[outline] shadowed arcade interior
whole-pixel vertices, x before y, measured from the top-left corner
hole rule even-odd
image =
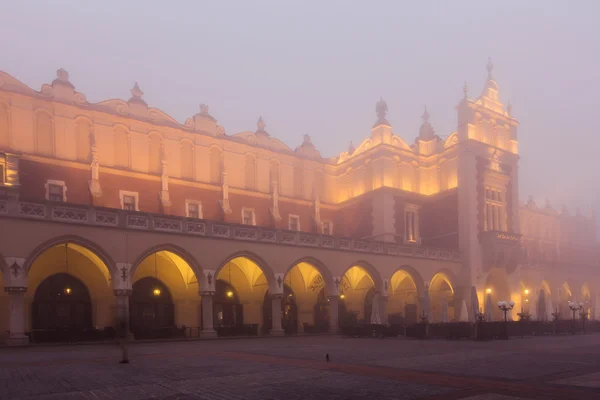
[[[416,284],[411,274],[405,270],[401,269],[394,273],[390,280],[389,285],[388,294],[389,298],[388,303],[388,319],[391,324],[413,324],[417,322],[420,310],[418,305],[419,301],[418,293]]]

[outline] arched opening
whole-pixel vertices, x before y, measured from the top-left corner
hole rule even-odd
[[[159,250],[149,253],[135,268],[132,280],[134,290],[130,303],[131,331],[137,337],[170,337],[183,335],[186,328],[200,328],[200,303],[198,281],[196,275],[190,265],[181,255],[170,250]],[[138,319],[134,321],[134,317]]]
[[[87,287],[78,279],[67,273],[57,273],[44,279],[36,288],[32,305],[32,333],[37,341],[74,341],[83,339],[86,332],[92,330],[92,318],[91,299]]]
[[[573,300],[572,292],[568,283],[564,282],[558,290],[558,303],[558,308],[560,319],[569,319],[572,313],[569,307],[569,301]]]
[[[45,341],[64,341],[102,339],[113,335],[115,300],[111,285],[111,275],[107,266],[96,253],[80,244],[71,242],[54,245],[39,253],[28,268],[28,279],[29,287],[25,295],[26,310],[31,310],[31,314],[26,319],[25,330],[34,342]]]
[[[590,290],[588,284],[584,284],[582,287],[581,292],[581,300],[580,300],[583,304],[584,309],[583,310],[583,314],[588,318],[592,317],[592,299]]]
[[[498,308],[497,303],[500,301],[511,301],[511,294],[508,282],[508,277],[504,268],[492,268],[487,275],[484,291],[481,295],[480,302],[480,306],[483,306],[484,314],[489,320],[490,316],[493,321],[501,321],[504,317],[503,312]]]
[[[366,313],[366,305],[367,295],[371,289],[375,289],[375,282],[367,270],[361,266],[356,265],[348,269],[342,278],[339,285],[340,301],[345,306],[343,312],[339,312],[339,321],[341,326],[346,326],[355,324],[359,322],[370,324],[373,316],[371,312]]]
[[[243,308],[235,289],[225,281],[218,279],[215,284],[216,292],[213,301],[213,309],[214,307],[213,320],[214,325],[218,331],[221,328],[233,328],[243,325]]]
[[[259,327],[263,322],[263,303],[265,295],[269,287],[267,278],[259,265],[251,259],[247,257],[235,257],[222,266],[216,276],[217,282],[222,281],[224,285],[216,289],[216,298],[231,297],[228,292],[232,292],[237,302],[235,325],[227,328],[223,327],[219,330],[219,323],[215,324],[218,335],[256,335],[260,332]],[[214,315],[218,314],[217,302],[213,301]]]
[[[170,337],[175,324],[175,311],[172,297],[166,285],[158,279],[151,277],[144,277],[133,284],[130,300],[130,329],[136,338]]]
[[[298,331],[298,307],[296,303],[296,297],[290,286],[284,283],[284,292],[281,301],[281,324],[285,334],[288,335],[296,334]],[[272,300],[267,291],[264,298],[263,305],[263,332],[268,333],[272,328]]]
[[[330,301],[328,297],[326,288],[324,287],[319,290],[314,308],[314,318],[315,324],[305,331],[309,333],[323,333],[329,331]],[[345,296],[344,298],[340,297],[338,301],[338,324],[341,328],[343,320],[341,317],[347,315],[346,305],[344,300]]]
[[[417,324],[419,315],[419,295],[416,283],[414,279],[410,273],[404,269],[400,269],[393,274],[390,280],[388,291],[388,320],[390,324],[407,325]]]
[[[440,272],[435,275],[434,276],[430,283],[429,292],[431,307],[432,322],[447,322],[454,321],[455,319],[454,289],[448,276],[444,273]]]
[[[328,309],[328,299],[324,290],[326,286],[326,280],[321,271],[323,267],[317,268],[316,264],[309,261],[302,261],[295,264],[287,273],[284,279],[284,285],[288,287],[292,293],[297,313],[296,328],[290,328],[300,332],[313,333],[328,332],[329,327],[328,322],[329,318]]]

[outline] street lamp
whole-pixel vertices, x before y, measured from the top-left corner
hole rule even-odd
[[[575,315],[577,311],[579,311],[583,310],[583,303],[578,303],[573,301],[569,301],[568,304],[568,305],[572,312],[573,320],[573,333],[575,333]]]
[[[499,308],[504,314],[504,321],[507,322],[507,312],[513,309],[513,308],[515,304],[513,301],[508,302],[506,301],[501,301],[497,303],[497,304]]]

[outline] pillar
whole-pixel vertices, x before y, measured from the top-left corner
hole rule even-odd
[[[339,313],[339,299],[337,295],[333,296],[328,296],[329,302],[329,330],[330,334],[337,334],[339,329],[338,315]]]
[[[281,303],[282,305],[282,294],[274,294],[270,296],[271,300],[272,314],[272,326],[270,332],[271,336],[283,336],[284,334],[281,321],[282,308]]]
[[[24,334],[25,320],[25,316],[24,295],[27,289],[26,287],[5,287],[4,290],[9,294],[9,336],[6,342],[7,345],[12,346],[16,346],[27,345],[29,342],[29,338]]]
[[[128,289],[115,289],[114,291],[117,301],[117,320],[120,324],[123,320],[125,323],[125,327],[126,335],[128,339],[133,339],[133,336],[130,330],[130,298],[132,291]]]
[[[380,298],[380,311],[381,321],[383,325],[387,325],[388,323],[388,296],[385,296],[381,295]]]
[[[202,330],[200,334],[201,338],[212,338],[217,337],[217,333],[214,329],[213,314],[213,297],[215,292],[206,291],[204,292],[200,292],[201,299],[202,317]]]

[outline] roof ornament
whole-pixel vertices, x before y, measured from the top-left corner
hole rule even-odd
[[[257,123],[258,131],[264,131],[266,126],[266,124],[263,120],[261,115]]]
[[[512,105],[510,101],[509,101],[506,107],[506,111],[509,116],[512,114]]]
[[[131,95],[132,93],[133,98],[141,99],[144,93],[143,93],[138,84],[138,82],[135,82],[134,86],[131,90]]]
[[[348,152],[349,155],[353,154],[356,150],[354,146],[352,141],[350,141],[347,152]]]
[[[425,106],[423,115],[422,116],[423,124],[425,124],[429,123],[429,120],[430,114],[428,113],[427,106]]]
[[[205,104],[200,104],[200,113],[203,115],[209,115],[209,106]]]
[[[488,62],[486,66],[486,68],[488,72],[488,80],[493,80],[492,72],[494,67],[494,65],[491,57],[488,57]]]
[[[419,131],[419,139],[422,140],[432,140],[435,136],[435,132],[432,126],[429,121],[430,115],[428,111],[426,105],[422,117],[423,122]]]
[[[311,139],[309,135],[308,134],[304,134],[303,139],[303,145],[312,145]]]
[[[378,123],[388,123],[386,119],[386,115],[388,111],[388,107],[386,102],[384,101],[382,97],[381,98],[376,104],[376,113],[378,117]]]
[[[63,68],[61,68],[57,70],[57,79],[63,82],[69,82],[69,73]]]
[[[468,97],[468,88],[467,81],[465,81],[464,84],[463,88],[464,98],[467,99]]]

